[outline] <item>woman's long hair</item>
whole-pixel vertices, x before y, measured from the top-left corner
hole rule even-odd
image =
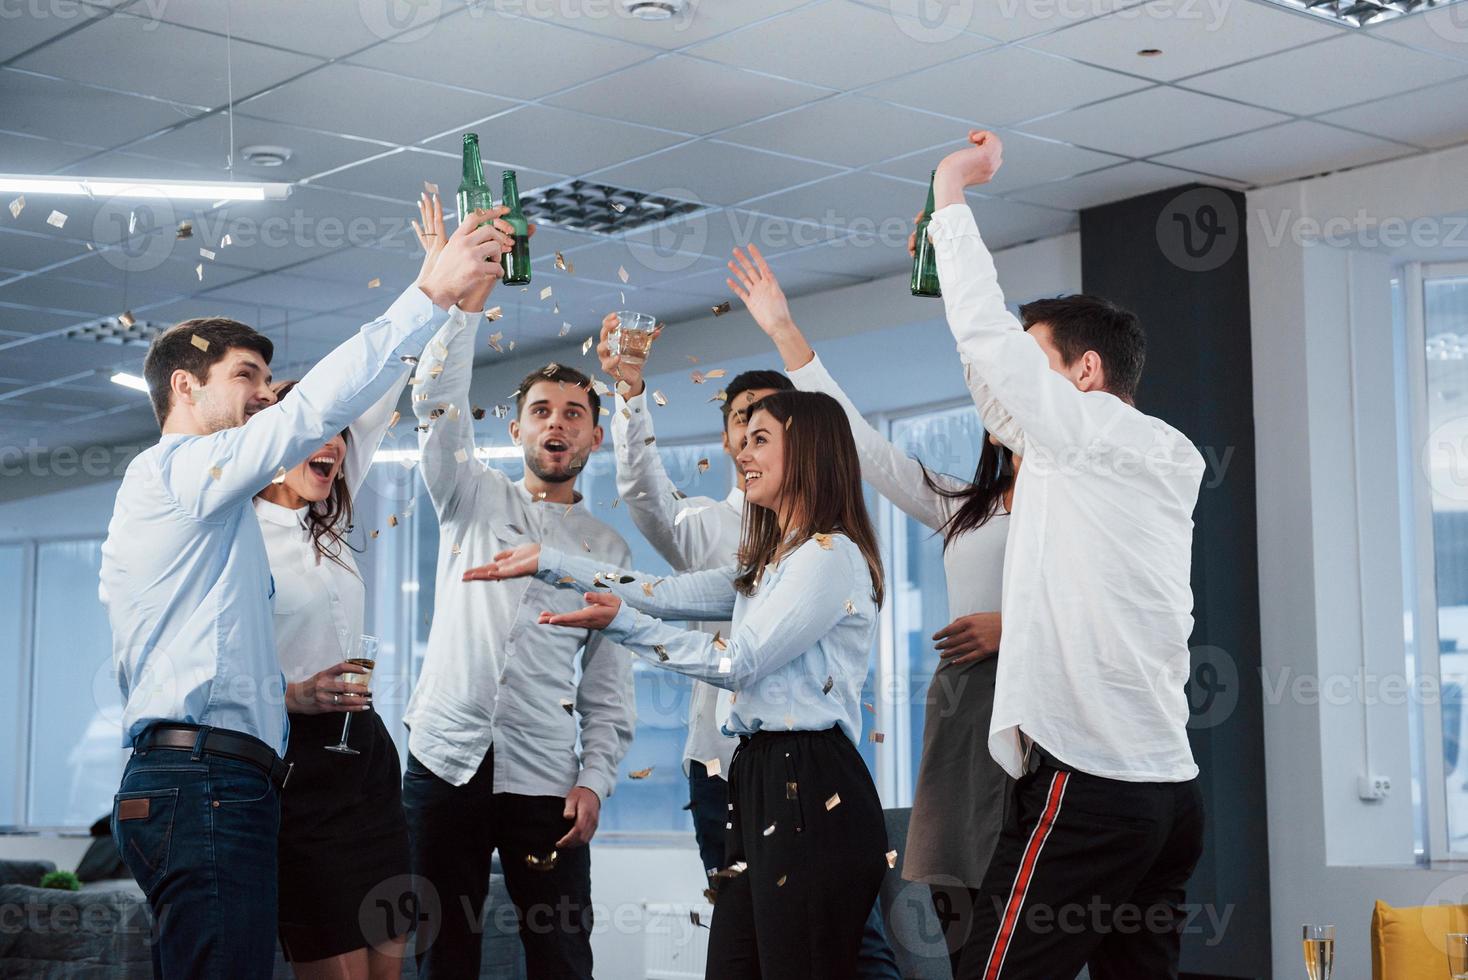
[[[996,447],[986,436],[974,476],[969,486],[958,489],[943,487],[936,482],[927,468],[923,466],[923,479],[929,489],[940,496],[961,502],[949,518],[938,530],[944,537],[944,551],[959,536],[988,522],[999,510],[1005,496],[1014,484],[1015,470],[1012,451],[1006,447]]]
[[[838,401],[822,392],[784,391],[767,396],[746,409],[749,419],[763,411],[784,428],[782,508],[800,523],[782,533],[777,512],[761,506],[745,506],[736,590],[747,596],[755,593],[764,570],[784,550],[793,549],[817,534],[843,534],[855,543],[866,560],[871,579],[873,600],[880,606],[884,595],[883,574],[876,537],[863,497],[859,459],[849,423]]]
[[[342,558],[343,548],[354,550],[345,536],[353,527],[353,507],[350,490],[342,477],[343,471],[339,470],[339,478],[333,481],[330,492],[324,500],[312,502],[308,505],[305,521],[318,562],[325,557],[351,572],[355,570]],[[273,384],[272,389],[278,402],[296,386],[296,379]],[[349,430],[342,430],[341,435],[350,449],[351,439]]]

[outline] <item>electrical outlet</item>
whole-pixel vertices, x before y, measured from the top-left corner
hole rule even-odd
[[[1389,796],[1391,788],[1390,778],[1382,775],[1369,775],[1358,777],[1358,793],[1360,800],[1374,802],[1384,800]]]

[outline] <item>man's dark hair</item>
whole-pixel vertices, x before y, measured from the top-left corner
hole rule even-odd
[[[544,368],[531,372],[520,383],[516,397],[516,418],[521,418],[531,387],[538,382],[552,381],[579,386],[585,390],[588,397],[593,425],[599,425],[601,401],[589,377],[580,371],[566,366],[550,363]]]
[[[1136,315],[1106,299],[1088,295],[1077,294],[1026,303],[1019,308],[1022,325],[1027,330],[1039,323],[1047,324],[1052,339],[1067,367],[1088,351],[1095,351],[1101,359],[1107,391],[1128,401],[1133,400],[1142,375],[1146,350],[1145,334]]]
[[[144,373],[156,418],[161,428],[165,423],[171,407],[171,391],[170,380],[175,370],[187,370],[201,385],[207,383],[209,372],[213,365],[224,359],[231,348],[244,348],[258,352],[268,366],[273,356],[273,342],[244,323],[225,317],[202,317],[182,321],[155,337],[145,358]],[[196,343],[195,337],[204,344]]]
[[[726,427],[735,397],[745,391],[767,389],[778,391],[794,391],[794,385],[785,374],[772,370],[753,370],[743,372],[734,377],[725,390],[726,398],[720,403]]]

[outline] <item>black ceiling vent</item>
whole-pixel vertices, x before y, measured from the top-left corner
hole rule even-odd
[[[535,222],[576,231],[607,235],[615,235],[703,210],[704,204],[653,194],[613,187],[577,179],[539,189],[522,195],[522,208],[528,217]]]
[[[69,330],[63,335],[66,339],[147,348],[155,337],[172,325],[135,318],[129,311],[120,315],[103,317],[97,320],[82,324]]]

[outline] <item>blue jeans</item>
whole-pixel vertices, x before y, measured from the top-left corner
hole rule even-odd
[[[179,749],[159,748],[133,755],[125,769],[111,819],[112,836],[126,865],[146,895],[156,923],[157,939],[153,946],[154,975],[162,980],[234,977],[270,977],[274,968],[277,922],[277,841],[279,822],[279,795],[268,774],[248,763]]]

